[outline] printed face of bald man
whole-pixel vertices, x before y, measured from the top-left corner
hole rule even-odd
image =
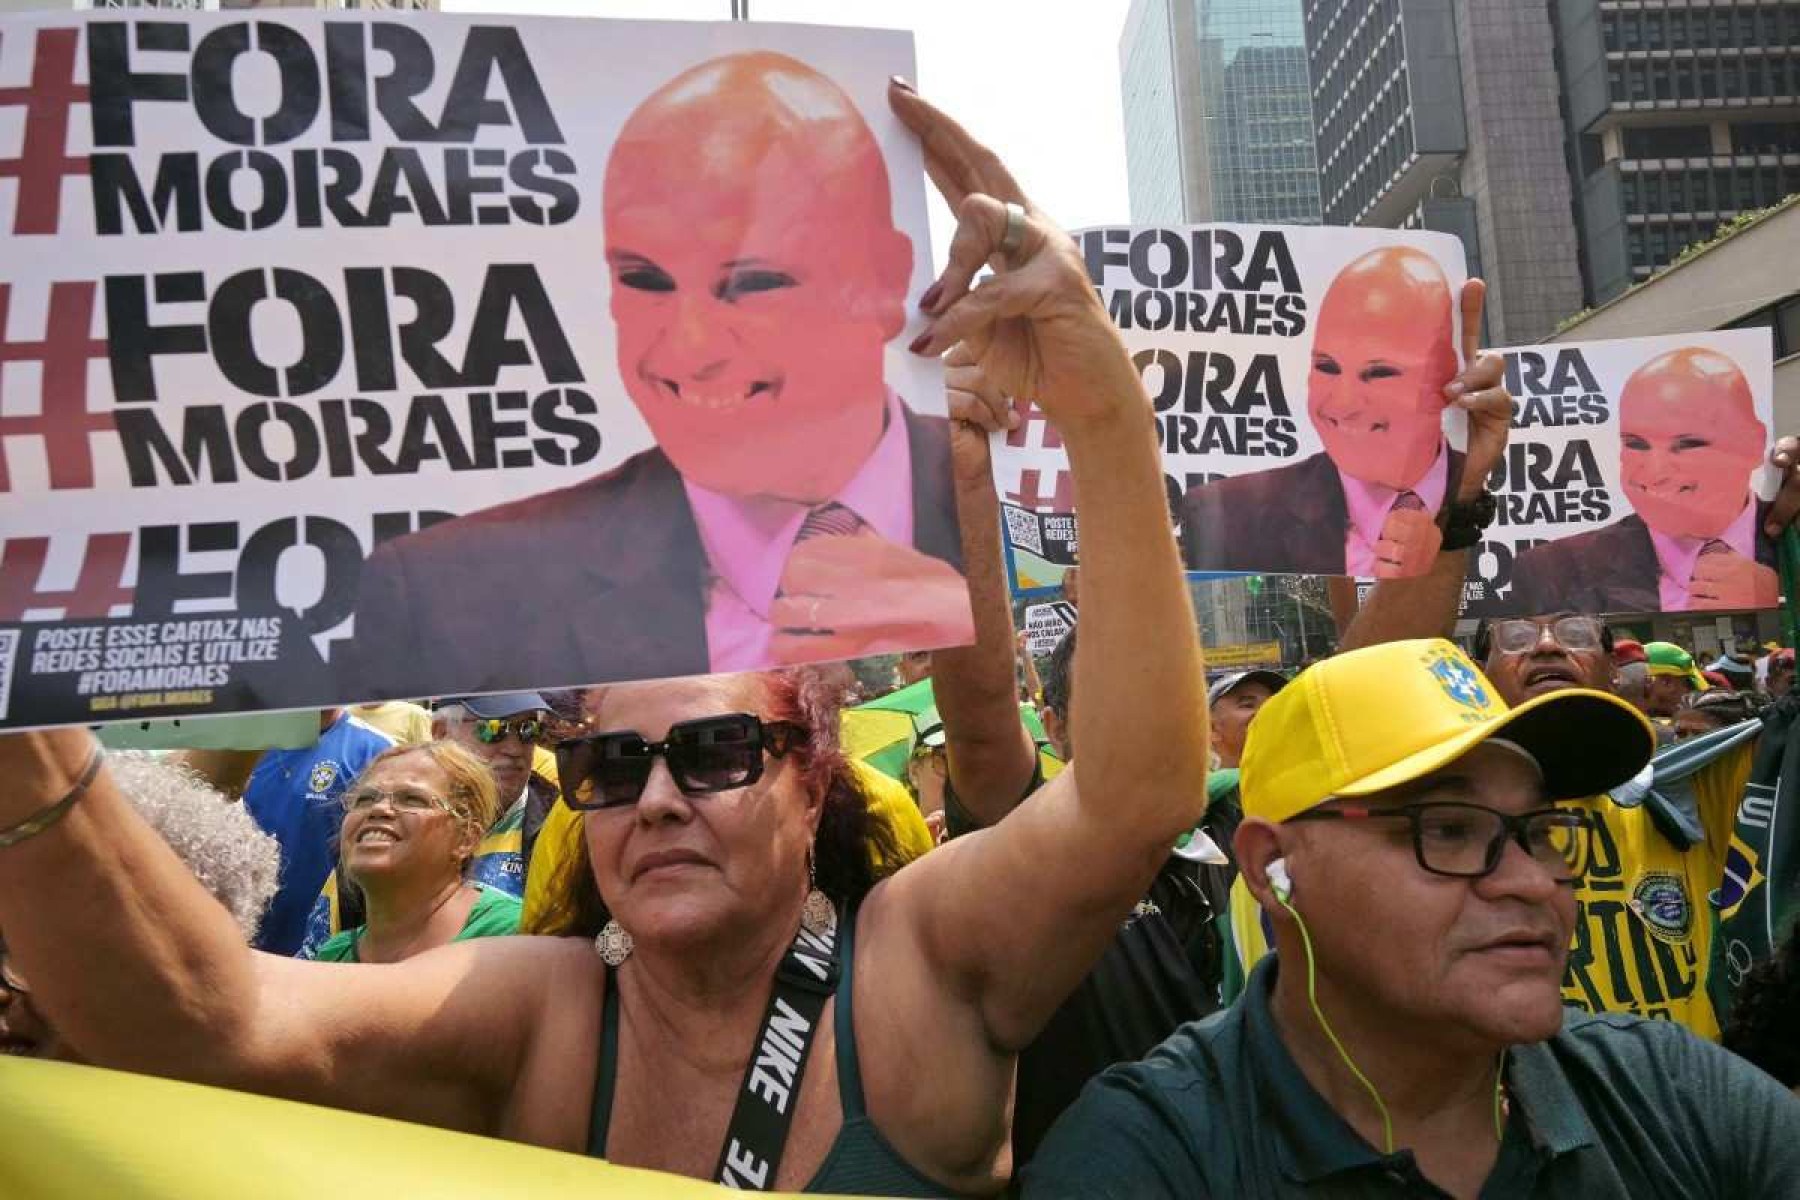
[[[1321,306],[1315,332],[1309,388],[1309,411],[1327,453],[1342,472],[1366,482],[1398,489],[1414,487],[1437,458],[1441,444],[1442,389],[1456,373],[1450,289],[1442,271],[1426,253],[1406,248],[1383,248],[1352,261],[1333,282]]]
[[[911,242],[892,227],[887,175],[874,138],[848,98],[823,76],[785,56],[759,52],[714,60],[675,78],[635,111],[615,146],[604,185],[606,242],[620,368],[626,390],[681,474],[714,491],[817,503],[830,498],[855,474],[882,434],[885,405],[883,347],[904,325],[904,295],[911,268]]]
[[[1637,370],[1626,383],[1620,402],[1621,476],[1628,501],[1651,528],[1673,536],[1708,538],[1720,536],[1743,511],[1749,500],[1748,481],[1767,448],[1767,430],[1757,418],[1748,381],[1729,357],[1693,347],[1664,354]]]

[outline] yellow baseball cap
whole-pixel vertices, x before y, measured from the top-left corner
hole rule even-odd
[[[1585,689],[1556,690],[1511,709],[1471,661],[1454,644],[1439,638],[1388,643],[1338,655],[1310,667],[1262,705],[1251,725],[1240,767],[1240,792],[1244,814],[1279,823],[1336,796],[1369,796],[1436,771],[1488,739],[1498,739],[1530,755],[1540,768],[1550,799],[1570,799],[1600,794],[1632,778],[1647,764],[1657,745],[1653,727],[1635,708],[1607,693]]]

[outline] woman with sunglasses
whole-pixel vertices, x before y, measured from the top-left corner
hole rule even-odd
[[[450,942],[517,933],[521,908],[517,897],[468,879],[470,864],[499,807],[496,785],[490,768],[454,742],[439,740],[416,746],[394,748],[377,757],[343,795],[345,815],[340,836],[339,876],[361,889],[366,923],[331,936],[315,954],[321,962],[396,963]]]
[[[834,756],[830,705],[816,702],[804,673],[695,679],[601,689],[586,701],[591,734],[561,747],[564,794],[587,807],[579,834],[588,874],[567,880],[567,930],[592,937],[491,938],[451,944],[384,968],[320,965],[252,954],[121,803],[85,732],[58,730],[0,740],[0,923],[49,1004],[80,993],[131,998],[69,1011],[99,1062],[493,1135],[742,1186],[887,1195],[995,1194],[1008,1178],[1011,1098],[1018,1057],[1107,947],[1180,836],[1203,815],[1208,737],[1203,665],[1168,510],[1151,409],[1136,369],[1093,290],[1080,248],[1035,211],[996,157],[898,81],[889,104],[922,144],[929,173],[959,219],[946,270],[919,300],[927,320],[911,351],[936,357],[958,345],[967,373],[950,372],[953,414],[980,431],[1016,426],[1012,397],[1032,397],[1064,439],[1082,519],[1082,628],[1071,726],[1082,755],[1002,820],[875,880],[855,836],[867,815]],[[984,439],[962,429],[956,447],[958,488],[989,488]],[[1008,629],[993,652],[1011,658]]]

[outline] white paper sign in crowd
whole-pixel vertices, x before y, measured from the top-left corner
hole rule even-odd
[[[857,639],[890,650],[968,641],[967,600],[928,633],[883,636],[885,607],[923,578],[954,597],[960,582],[942,382],[937,365],[900,352],[931,274],[920,149],[886,107],[885,80],[914,72],[910,34],[792,26],[276,12],[187,14],[107,10],[9,17],[0,22],[0,80],[26,118],[0,124],[0,156],[19,168],[0,201],[0,542],[0,726],[163,716],[685,674],[855,653]],[[828,503],[853,494],[857,530],[877,533],[892,591],[846,586],[799,613],[784,576],[804,556],[820,578],[847,537]]]
[[[1023,612],[1028,651],[1035,657],[1049,656],[1070,630],[1074,628],[1077,620],[1076,606],[1066,601],[1054,601],[1047,603],[1027,606]]]

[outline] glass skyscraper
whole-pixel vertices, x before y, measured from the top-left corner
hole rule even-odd
[[[1194,0],[1201,61],[1202,110],[1209,125],[1208,147],[1215,220],[1316,225],[1320,220],[1320,203],[1306,54],[1300,0]]]
[[[1228,221],[1302,224],[1320,221],[1319,187],[1301,0],[1134,0],[1121,38],[1120,61],[1133,221]]]

